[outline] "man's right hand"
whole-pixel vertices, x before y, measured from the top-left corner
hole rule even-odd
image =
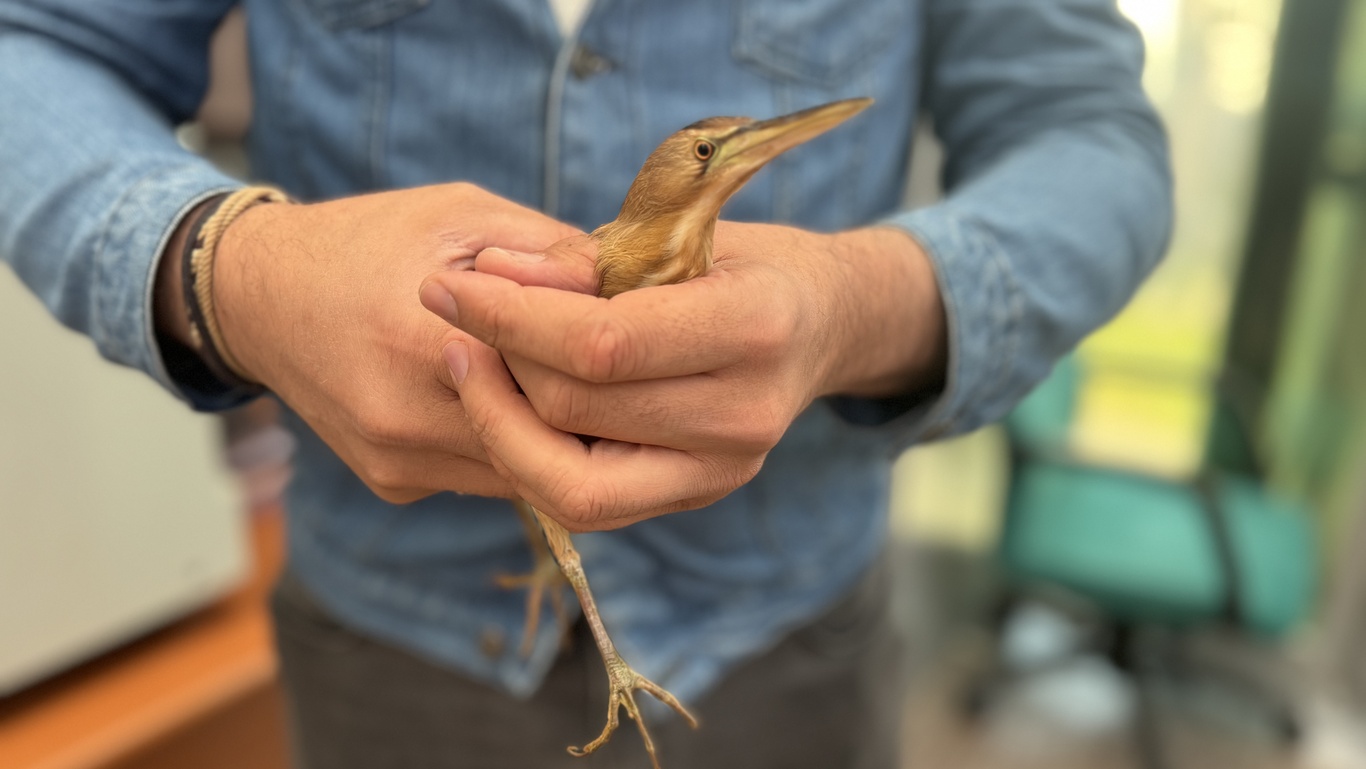
[[[435,270],[471,268],[476,254],[490,245],[531,252],[578,232],[571,227],[468,184],[457,183],[361,196],[310,205],[262,204],[249,209],[228,228],[215,256],[215,309],[227,346],[244,368],[241,374],[270,388],[301,416],[378,496],[392,503],[406,503],[445,490],[489,496],[514,497],[511,487],[493,470],[456,394],[440,350],[453,340],[475,341],[422,307],[417,292],[424,278]]]

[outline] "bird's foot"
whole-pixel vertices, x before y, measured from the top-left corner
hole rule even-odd
[[[636,722],[654,769],[660,769],[655,747],[634,696],[634,691],[639,690],[649,693],[671,708],[686,720],[692,728],[698,728],[698,721],[678,700],[674,695],[635,671],[616,654],[605,660],[610,686],[607,722],[602,733],[594,740],[581,748],[570,746],[567,751],[573,756],[580,757],[591,754],[607,742],[619,724],[619,709],[624,708],[628,717]]]
[[[543,545],[538,549],[533,547],[534,563],[532,571],[522,574],[499,574],[494,577],[495,585],[506,590],[527,589],[526,619],[520,650],[522,657],[529,657],[534,648],[543,604],[548,597],[556,622],[557,636],[563,644],[568,637],[569,619],[564,600],[564,588],[569,585],[551,554]]]
[[[654,769],[660,769],[654,745],[634,696],[636,690],[644,691],[654,696],[678,713],[695,729],[698,725],[697,720],[671,693],[638,673],[623,660],[611,640],[602,621],[584,571],[581,556],[574,547],[568,531],[552,518],[527,505],[545,533],[545,542],[559,564],[560,568],[579,599],[587,623],[604,662],[610,685],[607,723],[600,735],[582,748],[570,746],[567,752],[577,757],[589,755],[606,743],[619,724],[619,708],[625,708],[628,716],[636,722]]]

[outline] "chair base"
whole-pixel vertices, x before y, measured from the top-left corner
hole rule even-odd
[[[1011,665],[1005,658],[1002,642],[1012,619],[1021,607],[1035,602],[1017,594],[1004,599],[992,614],[992,651],[987,668],[970,679],[959,691],[957,705],[960,714],[973,723],[987,718],[998,697],[1010,686],[1064,667],[1086,654],[1100,654],[1133,685],[1136,696],[1136,711],[1132,725],[1136,759],[1141,769],[1178,769],[1169,754],[1159,715],[1157,689],[1166,682],[1200,680],[1218,685],[1222,691],[1239,696],[1237,701],[1256,706],[1270,735],[1281,748],[1292,749],[1303,740],[1303,724],[1290,698],[1231,668],[1194,660],[1183,648],[1177,635],[1164,628],[1110,622],[1084,613],[1069,612],[1082,628],[1081,642],[1059,655],[1023,668]]]

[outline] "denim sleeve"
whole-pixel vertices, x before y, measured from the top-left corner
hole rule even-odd
[[[151,301],[157,259],[178,221],[202,199],[240,185],[176,144],[172,125],[194,112],[206,88],[208,40],[232,0],[0,0],[0,219],[0,256],[63,323],[89,336],[105,358],[147,372],[178,396],[190,399],[169,377],[154,335]],[[210,401],[191,398],[198,407],[214,406]]]
[[[946,150],[945,198],[937,205],[892,216],[885,223],[906,229],[930,255],[947,311],[950,355],[946,386],[931,402],[841,400],[835,405],[849,419],[895,431],[899,445],[965,432],[1004,416],[1081,338],[1118,312],[1164,253],[1172,224],[1171,178],[1165,133],[1141,87],[1143,48],[1140,36],[1109,0],[928,0],[924,105]]]

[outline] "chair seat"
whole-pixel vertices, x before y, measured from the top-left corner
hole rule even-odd
[[[1022,580],[1059,584],[1092,600],[1115,619],[1178,626],[1207,623],[1222,616],[1225,603],[1224,581],[1214,534],[1198,493],[1189,487],[1112,470],[1039,462],[1026,462],[1013,483],[1002,547],[1004,565]],[[1244,624],[1263,635],[1279,635],[1297,623],[1310,607],[1316,580],[1315,544],[1306,511],[1270,495],[1256,483],[1235,477],[1219,480],[1215,489],[1228,520],[1239,577]]]

